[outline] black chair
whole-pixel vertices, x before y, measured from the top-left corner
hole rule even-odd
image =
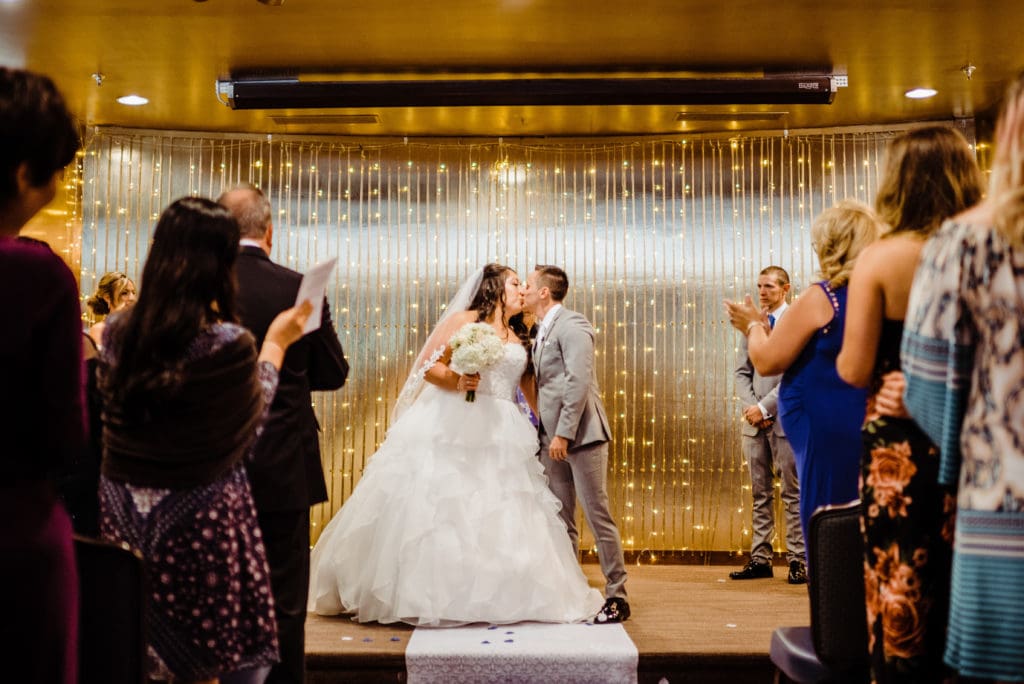
[[[138,684],[144,681],[145,641],[144,637],[145,575],[142,557],[127,547],[76,535],[74,541],[80,587],[79,654],[79,681],[84,683],[101,682],[105,684]]]
[[[843,505],[822,506],[813,513],[807,535],[810,570],[809,594],[811,626],[781,627],[773,631],[770,648],[770,659],[777,668],[775,682],[868,682],[868,656],[863,564],[863,540],[860,528],[860,501],[854,501]]]

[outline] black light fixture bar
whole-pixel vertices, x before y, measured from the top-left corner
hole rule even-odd
[[[626,105],[738,105],[761,104],[831,104],[834,98],[833,78],[828,74],[769,76],[757,78],[534,78],[376,80],[328,81],[305,81],[298,78],[243,78],[222,80],[217,83],[218,93],[232,109],[377,108],[402,107]]]

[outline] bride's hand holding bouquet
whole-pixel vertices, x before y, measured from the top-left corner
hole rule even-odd
[[[477,322],[464,325],[452,336],[448,343],[451,350],[450,368],[461,375],[476,375],[499,362],[504,356],[504,345],[491,325]],[[469,389],[466,394],[466,401],[475,401],[475,389]]]

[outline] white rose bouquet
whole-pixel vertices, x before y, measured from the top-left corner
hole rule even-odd
[[[450,363],[450,368],[463,375],[477,374],[499,362],[504,356],[503,344],[494,329],[489,324],[477,322],[464,325],[452,336],[449,343],[452,353]],[[475,401],[475,390],[468,390],[466,396],[466,401],[470,402]]]

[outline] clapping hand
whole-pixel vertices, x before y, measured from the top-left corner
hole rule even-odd
[[[760,309],[755,306],[750,295],[746,295],[743,302],[737,302],[729,300],[723,301],[726,313],[731,324],[742,333],[747,334],[753,323],[762,323],[765,327],[765,331],[769,330],[767,309]]]

